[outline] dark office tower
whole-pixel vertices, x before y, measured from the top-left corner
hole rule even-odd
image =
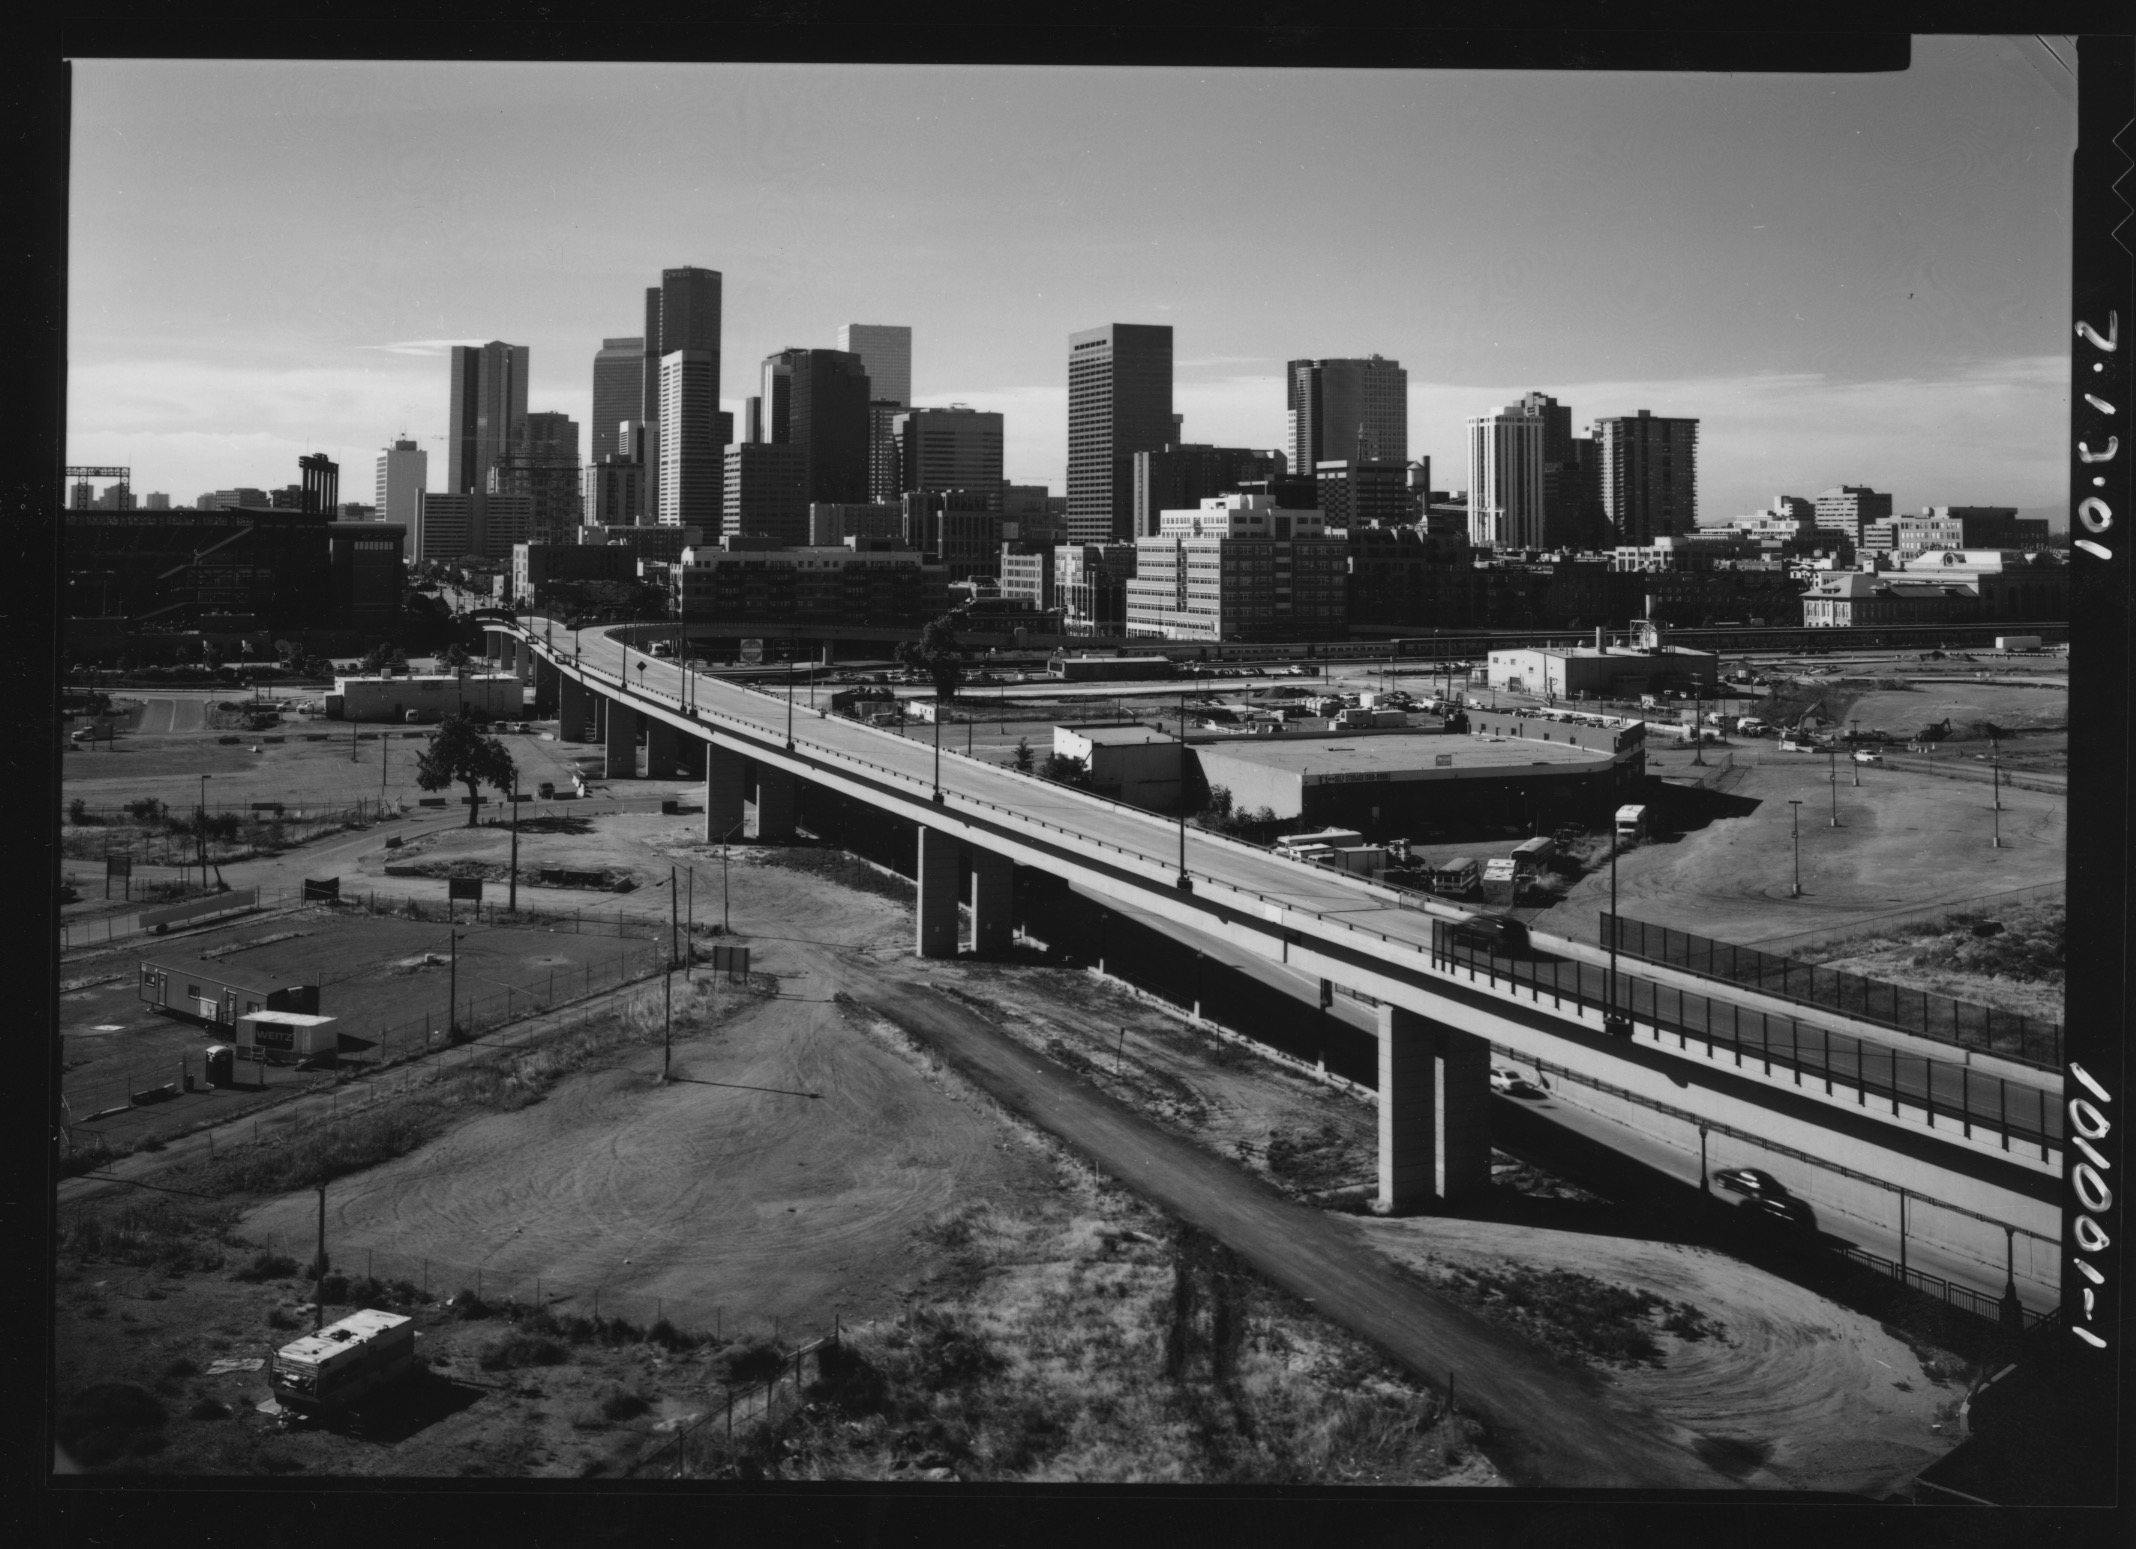
[[[618,452],[618,428],[621,422],[647,420],[643,399],[645,340],[639,337],[606,338],[594,361],[592,392],[593,421],[590,460],[593,465]]]
[[[766,441],[801,447],[806,471],[806,503],[867,503],[869,488],[869,381],[860,355],[838,350],[791,348],[765,359],[762,372],[762,418]]]
[[[323,454],[312,454],[299,459],[303,509],[308,512],[323,512],[329,515],[335,514],[338,502],[338,465]]]
[[[1588,445],[1572,435],[1571,409],[1546,394],[1531,391],[1513,406],[1542,423],[1541,526],[1537,535],[1538,546],[1551,550],[1593,541],[1582,497],[1583,448]]]
[[[1289,463],[1294,472],[1309,473],[1323,461],[1371,459],[1403,465],[1407,463],[1407,375],[1398,362],[1374,355],[1364,359],[1292,360],[1286,371],[1286,404],[1289,433]]]
[[[765,442],[763,411],[763,398],[759,395],[750,395],[745,400],[744,424],[741,439],[743,443],[756,444]]]
[[[1632,415],[1598,419],[1591,428],[1599,466],[1599,501],[1614,544],[1650,544],[1656,537],[1688,534],[1695,529],[1698,420],[1694,418],[1660,418],[1643,409]]]
[[[642,411],[648,434],[644,452],[645,474],[639,485],[642,507],[636,519],[642,525],[655,525],[658,520],[659,449],[658,438],[661,410],[660,387],[662,375],[659,345],[661,288],[652,286],[644,292],[644,345],[641,378]]]
[[[487,490],[489,472],[527,410],[529,348],[494,341],[478,347],[454,346],[451,352],[451,396],[447,434],[449,493]]]
[[[578,424],[563,413],[544,411],[525,415],[515,435],[492,467],[487,494],[529,497],[532,542],[572,541],[582,514]]]
[[[1133,453],[1133,536],[1157,536],[1163,510],[1194,508],[1205,498],[1240,492],[1245,481],[1282,477],[1286,471],[1286,458],[1282,451],[1221,447],[1204,444],[1170,444],[1160,450]]]
[[[653,522],[661,508],[659,486],[666,460],[657,442],[657,427],[664,421],[660,397],[664,358],[679,351],[706,352],[709,356],[711,386],[715,399],[719,388],[722,308],[722,275],[717,271],[687,266],[663,270],[661,284],[646,291],[646,305],[643,418],[654,428],[656,438],[647,461],[647,522]],[[691,379],[694,391],[706,362],[693,359]],[[723,477],[723,466],[714,477]]]
[[[898,414],[894,423],[903,492],[957,490],[993,495],[999,510],[998,494],[1003,483],[1003,416],[996,412],[977,411],[961,404],[943,408],[914,409]]]
[[[1112,324],[1070,335],[1068,414],[1067,530],[1070,543],[1128,542],[1134,538],[1133,454],[1164,449],[1174,432],[1172,412],[1173,331],[1169,325]]]

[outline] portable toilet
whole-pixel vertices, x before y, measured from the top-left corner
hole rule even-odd
[[[204,1052],[204,1062],[206,1079],[210,1087],[228,1087],[234,1085],[234,1052],[229,1045],[215,1044],[208,1047]]]

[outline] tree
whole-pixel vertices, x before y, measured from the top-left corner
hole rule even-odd
[[[222,652],[213,640],[203,639],[200,649],[200,657],[203,665],[210,670],[218,669],[222,664]]]
[[[1089,763],[1080,758],[1051,752],[1040,764],[1037,771],[1041,778],[1076,787],[1087,787],[1090,779]]]
[[[1033,771],[1035,755],[1026,737],[1019,741],[1012,757],[1012,767],[1019,772],[1028,774]]]
[[[381,641],[368,650],[361,660],[361,669],[363,673],[370,674],[377,673],[396,659],[399,649],[389,642]]]
[[[455,783],[466,784],[470,801],[467,827],[476,825],[478,785],[486,783],[503,793],[512,790],[517,770],[503,744],[494,737],[484,734],[474,718],[457,712],[445,718],[417,761],[419,786],[426,791],[443,791]]]
[[[473,659],[460,643],[450,644],[438,659],[444,668],[455,669],[469,665]]]
[[[945,615],[927,623],[919,640],[902,642],[896,648],[896,659],[908,669],[926,673],[933,681],[937,698],[943,700],[954,699],[962,673],[963,652],[955,638],[953,616]]]

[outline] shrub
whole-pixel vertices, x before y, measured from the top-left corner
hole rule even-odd
[[[558,1365],[570,1361],[569,1352],[563,1345],[548,1337],[512,1332],[494,1341],[480,1355],[478,1363],[483,1370],[496,1371],[521,1367]]]
[[[737,1386],[764,1380],[775,1374],[782,1368],[785,1359],[775,1342],[760,1335],[731,1343],[712,1363],[715,1379],[726,1385]]]
[[[278,1306],[270,1311],[267,1321],[271,1327],[282,1330],[291,1330],[300,1326],[299,1320],[283,1308]]]
[[[645,1413],[651,1407],[645,1398],[635,1393],[624,1391],[618,1391],[606,1397],[600,1405],[601,1416],[610,1421],[623,1421]]]
[[[319,1293],[323,1301],[330,1304],[344,1304],[350,1300],[351,1283],[345,1275],[334,1273],[324,1276],[320,1284]]]
[[[244,1282],[255,1283],[294,1276],[298,1268],[296,1261],[288,1256],[263,1250],[233,1273],[233,1278]]]
[[[678,1350],[694,1348],[703,1342],[701,1337],[680,1331],[668,1318],[661,1317],[645,1332],[647,1341],[661,1345],[670,1350]]]
[[[87,804],[85,798],[77,797],[70,800],[67,810],[69,823],[77,826],[82,826],[88,823]]]
[[[188,1417],[194,1420],[207,1421],[225,1418],[232,1412],[228,1406],[213,1397],[204,1397],[194,1404],[188,1412]]]
[[[478,1320],[492,1315],[493,1309],[471,1289],[463,1288],[450,1299],[450,1306],[454,1317],[459,1320]]]
[[[196,1362],[187,1357],[181,1356],[172,1361],[166,1366],[164,1375],[170,1378],[179,1379],[198,1375],[200,1369]]]

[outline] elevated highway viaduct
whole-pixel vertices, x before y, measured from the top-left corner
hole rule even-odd
[[[637,777],[641,726],[647,775],[702,779],[705,838],[791,836],[801,781],[823,787],[918,829],[917,952],[928,957],[1001,953],[1011,943],[1014,867],[1031,867],[1237,959],[1334,985],[1370,1003],[1378,1057],[1378,1209],[1400,1213],[1458,1199],[1489,1181],[1492,1054],[1531,1064],[1619,1109],[1632,1126],[1739,1136],[1822,1165],[1820,1209],[1877,1219],[1896,1191],[1915,1202],[1914,1241],[1954,1262],[2007,1266],[2015,1288],[1983,1270],[1977,1288],[2045,1309],[2059,1296],[2061,1117],[2057,1073],[1797,1006],[1648,963],[1610,973],[1602,950],[1539,934],[1517,958],[1468,950],[1447,937],[1467,912],[1406,894],[1001,767],[644,656],[600,628],[578,631],[538,618],[488,626],[487,649],[535,687],[538,711],[557,715],[564,740],[599,744],[609,779]],[[1631,1019],[1628,1039],[1604,1031],[1610,1005]],[[969,872],[970,938],[962,937],[959,896]]]

